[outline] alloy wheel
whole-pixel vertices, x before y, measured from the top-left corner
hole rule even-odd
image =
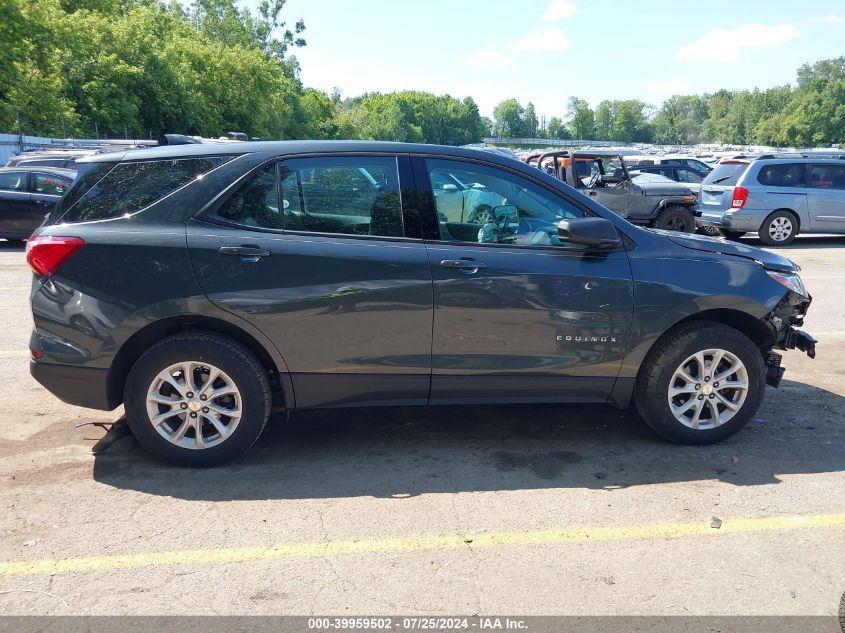
[[[731,420],[739,411],[745,402],[749,388],[748,372],[744,364],[736,355],[721,349],[709,349],[692,354],[676,369],[669,383],[668,400],[672,415],[683,425],[694,430],[705,430],[715,428]]]
[[[150,422],[161,436],[173,444],[186,449],[206,449],[220,444],[228,439],[237,427],[242,415],[242,400],[240,392],[233,380],[218,367],[198,361],[185,361],[166,368],[154,377],[147,392],[146,407]]]

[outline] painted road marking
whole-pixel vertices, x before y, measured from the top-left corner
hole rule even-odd
[[[371,554],[396,554],[435,550],[476,549],[504,546],[548,545],[573,543],[629,540],[676,539],[691,537],[722,536],[728,534],[781,531],[785,530],[845,527],[845,513],[839,514],[725,519],[719,529],[712,528],[709,522],[648,524],[644,525],[573,528],[546,531],[490,533],[457,535],[426,535],[390,538],[277,544],[269,546],[253,546],[195,550],[183,550],[59,559],[12,561],[0,563],[0,577],[38,576],[65,573],[87,573],[139,568],[196,564],[226,564],[298,558],[321,558],[335,556],[357,556]]]

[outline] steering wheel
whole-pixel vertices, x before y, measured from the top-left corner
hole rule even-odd
[[[493,207],[487,204],[480,204],[471,212],[467,218],[467,223],[472,224],[486,224],[494,221]]]

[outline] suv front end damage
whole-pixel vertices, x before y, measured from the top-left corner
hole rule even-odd
[[[804,352],[811,358],[815,358],[816,353],[815,348],[817,340],[809,334],[799,329],[803,326],[806,313],[813,299],[803,289],[803,284],[800,284],[799,293],[791,288],[773,310],[765,318],[766,323],[771,329],[773,337],[773,348],[784,350],[797,349]],[[773,387],[778,387],[785,370],[781,365],[781,355],[771,350],[764,356],[767,368],[767,384]],[[800,276],[794,276],[800,283]],[[770,272],[771,277],[775,275]]]

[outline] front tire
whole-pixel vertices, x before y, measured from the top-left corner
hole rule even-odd
[[[662,210],[654,222],[654,228],[687,233],[693,233],[695,230],[695,220],[691,211],[685,207],[677,205],[671,205]]]
[[[758,236],[763,243],[769,246],[785,246],[791,243],[797,235],[798,231],[798,221],[795,215],[788,211],[775,211],[766,218],[762,224],[758,232]]]
[[[171,336],[159,342],[142,355],[131,369],[125,386],[124,399],[127,419],[136,438],[148,451],[165,460],[181,466],[204,467],[218,465],[236,458],[248,450],[260,435],[268,419],[271,403],[270,388],[266,372],[252,353],[238,343],[226,337],[208,333],[184,333]]]
[[[635,393],[635,405],[646,423],[662,437],[672,442],[698,445],[718,442],[738,432],[756,413],[762,401],[765,388],[765,365],[759,349],[749,338],[734,328],[716,322],[700,321],[681,326],[662,339],[648,355],[638,374]]]

